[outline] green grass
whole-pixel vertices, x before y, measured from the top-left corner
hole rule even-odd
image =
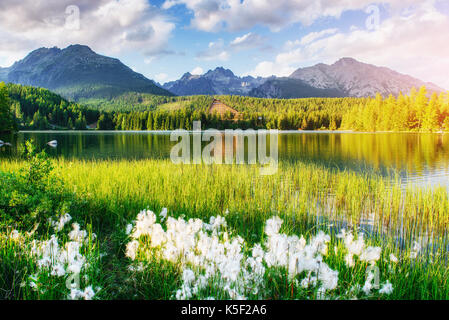
[[[276,175],[260,176],[258,166],[196,165],[174,165],[169,160],[71,161],[62,159],[52,161],[55,168],[53,174],[64,184],[64,191],[73,196],[70,214],[98,235],[99,252],[107,253],[96,268],[102,276],[98,281],[102,289],[100,299],[170,299],[180,284],[180,271],[177,266],[163,261],[152,261],[143,272],[133,272],[128,269],[131,261],[124,255],[128,240],[125,229],[142,209],[148,208],[157,213],[164,207],[168,208],[170,216],[209,220],[210,216],[225,215],[230,230],[239,235],[251,246],[264,240],[264,224],[271,216],[280,216],[284,221],[282,231],[288,234],[311,236],[321,229],[331,235],[331,245],[337,245],[335,236],[342,228],[363,230],[370,245],[380,245],[384,251],[379,263],[382,279],[388,279],[394,286],[393,294],[375,297],[383,299],[449,299],[449,294],[446,246],[446,228],[449,217],[449,197],[445,188],[425,189],[409,186],[404,189],[398,180],[383,178],[377,175],[331,170],[311,163],[295,162],[282,162]],[[294,290],[282,270],[267,275],[267,296],[274,299],[310,298],[307,292]],[[329,265],[339,270],[339,279],[349,287],[365,277],[366,265],[358,265],[356,269],[347,269],[341,256],[332,253],[327,257]],[[418,260],[407,259],[414,241],[420,241],[426,233],[437,246],[425,250]],[[18,264],[15,268],[24,272],[29,261],[11,258],[11,250],[4,246],[0,254],[2,268]],[[5,298],[37,298],[21,294],[16,279],[1,284],[2,290],[9,290]],[[0,163],[0,171],[15,173],[28,164],[22,160],[7,160]],[[393,267],[386,260],[390,251],[402,259]],[[344,296],[344,292],[336,292],[335,296]]]

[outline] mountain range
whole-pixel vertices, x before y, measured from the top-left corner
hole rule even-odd
[[[129,92],[144,93],[163,96],[182,95],[240,95],[267,98],[341,97],[360,97],[375,96],[377,92],[384,96],[408,93],[412,87],[418,88],[425,85],[430,93],[445,91],[433,83],[425,82],[407,75],[401,74],[390,69],[360,62],[352,58],[343,58],[330,65],[321,63],[310,67],[300,68],[287,77],[271,77],[265,78],[248,76],[238,77],[230,70],[220,67],[209,71],[202,75],[193,75],[187,72],[178,80],[160,85],[140,74],[135,72],[117,59],[99,55],[86,46],[80,45],[71,45],[64,49],[55,48],[42,48],[32,51],[22,60],[18,61],[8,68],[0,68],[0,81],[9,82],[46,88],[60,94],[66,98],[76,101],[86,99],[111,99]]]
[[[180,80],[165,83],[162,87],[178,95],[213,94],[222,94],[243,95],[266,98],[295,98],[318,97],[361,97],[374,96],[378,93],[385,97],[391,94],[396,96],[401,92],[405,94],[409,92],[412,87],[418,88],[425,85],[430,93],[445,91],[433,83],[425,82],[407,75],[401,74],[390,69],[360,62],[352,58],[343,58],[331,65],[321,63],[314,66],[298,69],[287,77],[254,78],[250,76],[242,77],[235,76],[231,71],[220,67],[209,71],[203,75],[192,75],[188,73],[184,74]]]
[[[18,61],[8,68],[0,68],[0,80],[20,84],[46,88],[73,100],[78,100],[82,98],[111,98],[127,92],[135,92],[169,96],[173,94],[157,86],[154,81],[148,79],[141,74],[135,72],[117,59],[99,55],[86,46],[80,45],[71,45],[64,49],[55,48],[42,48],[32,51],[22,60]]]
[[[209,71],[202,75],[193,75],[188,72],[183,75],[179,80],[170,82],[164,84],[163,88],[172,92],[177,95],[196,95],[200,94],[209,95],[227,95],[231,94],[236,95],[247,95],[254,89],[258,87],[267,81],[267,78],[263,78],[261,77],[255,78],[251,76],[239,77],[234,74],[231,70],[218,67],[215,69]]]

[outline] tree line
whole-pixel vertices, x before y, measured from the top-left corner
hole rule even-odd
[[[426,132],[449,131],[449,92],[429,95],[425,86],[417,90],[414,87],[408,95],[399,94],[397,98],[391,95],[387,99],[378,94],[375,98],[367,100],[365,103],[356,104],[343,115],[341,126],[342,129],[349,129],[359,131],[407,131]]]
[[[91,109],[75,103],[70,102],[58,95],[46,89],[8,83],[5,87],[9,96],[10,112],[17,127],[21,129],[37,129],[41,130],[52,129],[69,129],[84,130],[87,128],[87,124],[96,122],[100,115],[99,111]]]
[[[64,129],[85,130],[88,125],[99,130],[157,130],[192,129],[194,121],[200,120],[203,128],[231,129],[240,128],[294,130],[318,130],[322,129],[333,130],[340,129],[362,131],[449,131],[449,93],[433,94],[429,96],[425,87],[418,89],[412,89],[409,95],[390,96],[385,98],[378,94],[375,98],[314,98],[292,99],[270,99],[239,96],[206,96],[166,97],[135,93],[128,93],[110,102],[100,102],[101,110],[68,101],[60,96],[46,89],[12,84],[0,83],[0,132],[21,129]],[[224,114],[210,113],[209,110],[214,98],[239,112],[238,118],[229,112]]]

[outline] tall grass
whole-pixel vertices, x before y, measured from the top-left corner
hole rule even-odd
[[[221,215],[226,217],[229,227],[251,244],[263,241],[263,230],[265,221],[276,214],[284,220],[283,230],[288,234],[313,234],[318,230],[324,230],[334,238],[341,228],[362,230],[373,244],[379,244],[389,252],[408,259],[416,240],[422,248],[419,258],[399,263],[392,272],[387,264],[382,264],[382,272],[391,273],[389,280],[395,283],[396,288],[391,298],[402,299],[449,299],[447,256],[447,239],[446,228],[449,217],[449,198],[446,188],[426,189],[410,185],[404,188],[398,178],[393,180],[370,173],[331,170],[312,163],[296,162],[281,162],[278,172],[271,176],[260,176],[258,166],[240,165],[175,165],[168,160],[149,160],[91,161],[58,159],[54,160],[55,172],[64,182],[65,188],[86,203],[85,208],[79,212],[79,218],[90,223],[99,237],[103,251],[110,252],[102,267],[109,272],[104,285],[104,297],[118,298],[169,298],[179,279],[171,266],[162,263],[158,268],[151,267],[146,275],[135,275],[127,269],[127,261],[124,252],[127,239],[124,230],[140,210],[147,208],[157,212],[166,207],[172,216],[189,218],[193,217],[208,221],[211,216]],[[0,162],[0,170],[12,172],[18,171],[24,164],[20,159]],[[277,298],[289,298],[289,289],[279,287],[270,289]]]
[[[278,173],[270,176],[260,176],[258,166],[236,165],[174,165],[169,160],[117,161],[107,161],[57,160],[55,164],[57,173],[63,180],[67,188],[88,200],[93,200],[98,208],[104,208],[106,215],[96,219],[124,223],[143,208],[151,207],[156,211],[166,206],[171,212],[188,217],[206,218],[229,211],[229,219],[237,230],[251,237],[253,233],[257,234],[261,223],[274,214],[292,222],[293,227],[304,226],[322,220],[328,223],[346,223],[365,227],[372,232],[408,239],[426,235],[434,239],[445,239],[446,227],[449,220],[449,198],[446,188],[427,189],[410,185],[404,188],[399,181],[371,174],[332,170],[309,163],[281,163]],[[0,169],[7,171],[16,171],[24,164],[19,161],[9,161],[0,163]]]

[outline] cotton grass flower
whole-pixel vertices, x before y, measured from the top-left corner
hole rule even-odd
[[[389,258],[390,262],[395,263],[399,262],[398,261],[398,259],[392,252],[389,256]]]
[[[387,280],[386,282],[379,291],[380,294],[385,294],[389,295],[390,294],[393,292],[393,287],[391,283]]]
[[[279,232],[283,223],[282,219],[276,216],[267,220],[265,224],[266,241],[262,243],[256,243],[252,248],[240,237],[227,230],[226,218],[219,216],[212,216],[207,223],[199,219],[184,220],[182,216],[176,219],[167,215],[165,221],[165,228],[157,221],[156,216],[150,209],[139,212],[133,228],[126,249],[126,255],[133,262],[129,268],[132,272],[142,270],[142,262],[150,263],[161,259],[172,263],[182,270],[181,285],[173,294],[175,299],[193,299],[211,295],[210,289],[218,298],[233,299],[247,299],[248,297],[260,299],[267,298],[264,294],[267,270],[274,272],[287,271],[289,280],[300,290],[316,288],[316,298],[328,299],[339,284],[339,271],[331,268],[325,261],[331,237],[320,230],[307,241],[303,236],[287,235]],[[352,266],[356,264],[354,257],[358,255],[358,260],[373,265],[380,259],[381,247],[366,246],[362,233],[355,236],[342,230],[340,237],[347,252],[346,263]],[[358,284],[359,291],[369,294],[377,287],[373,285],[374,274],[369,273],[363,288]]]
[[[60,232],[68,222],[70,222],[72,218],[68,213],[66,213],[62,215],[55,221],[51,218],[50,217],[50,222],[54,228],[56,232]]]
[[[94,258],[90,251],[87,240],[89,239],[87,231],[81,229],[78,223],[72,223],[72,230],[68,233],[67,237],[70,241],[64,243],[60,241],[60,235],[56,234],[51,235],[49,239],[45,240],[34,240],[23,247],[29,255],[34,258],[38,272],[28,278],[28,285],[34,290],[38,291],[43,295],[47,290],[46,285],[49,277],[64,278],[73,275],[82,275],[84,272],[84,279],[86,279],[86,273],[90,265],[90,260]],[[70,292],[67,296],[69,298],[90,300],[96,295],[92,287],[88,286],[83,290],[76,288],[70,288]],[[67,213],[52,223],[56,231],[61,231],[66,223],[72,219]],[[87,248],[87,255],[83,254],[86,250]],[[93,233],[91,238],[96,237]]]

